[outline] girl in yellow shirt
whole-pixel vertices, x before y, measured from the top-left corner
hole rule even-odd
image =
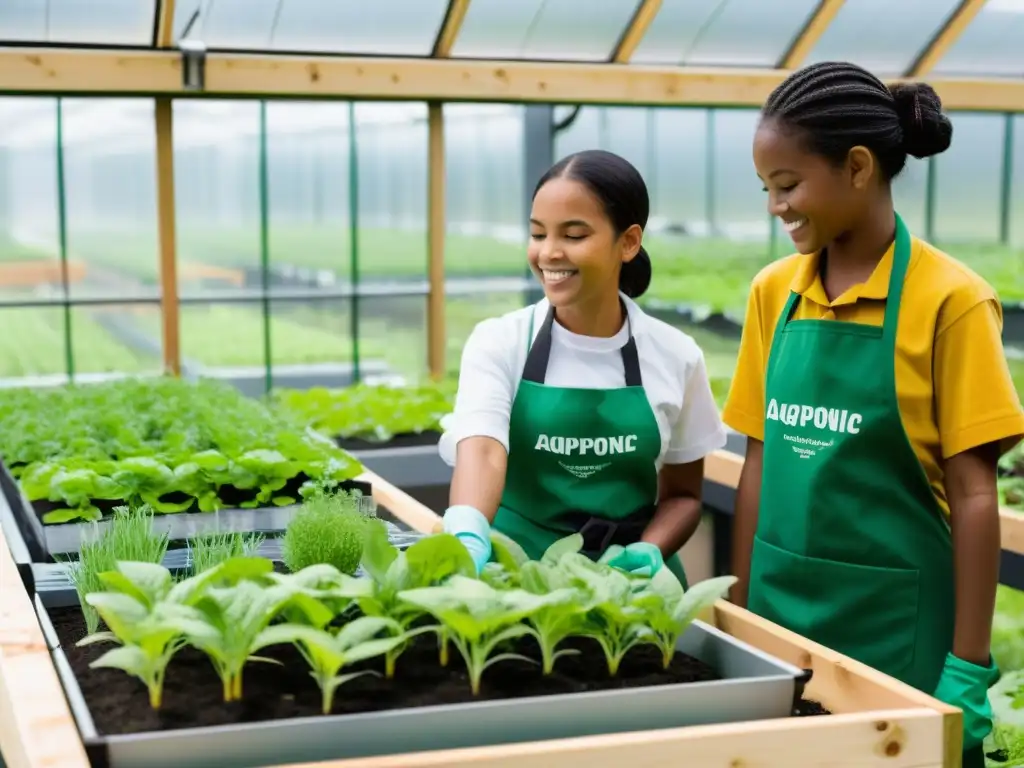
[[[953,129],[934,90],[922,83],[888,86],[855,64],[829,62],[805,68],[788,77],[766,101],[754,142],[754,164],[767,192],[769,212],[780,218],[800,253],[768,265],[753,281],[735,378],[722,416],[728,425],[748,436],[746,460],[737,492],[734,547],[735,602],[779,624],[859,660],[964,710],[965,766],[981,760],[981,742],[992,726],[986,691],[998,675],[989,655],[989,639],[1000,555],[996,459],[1024,436],[1024,413],[1011,381],[1001,344],[1001,306],[993,289],[967,267],[910,234],[894,209],[891,184],[911,155],[923,159],[949,147]]]

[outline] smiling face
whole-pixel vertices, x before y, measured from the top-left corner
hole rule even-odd
[[[639,250],[642,234],[641,228],[635,224],[621,234],[617,234],[599,199],[581,182],[566,177],[552,178],[540,188],[534,197],[531,213],[531,238],[528,250],[528,260],[531,268],[540,280],[547,298],[553,306],[560,308],[576,305],[600,304],[610,296],[617,297],[619,274],[622,262],[631,260]]]
[[[853,148],[844,162],[838,164],[809,150],[798,134],[769,119],[762,122],[755,135],[753,153],[755,168],[768,193],[768,209],[770,214],[779,217],[800,253],[812,253],[843,237],[862,218],[870,202],[866,193],[874,176],[875,166],[872,155],[862,147]]]

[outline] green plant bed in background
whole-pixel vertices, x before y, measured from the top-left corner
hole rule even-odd
[[[64,373],[66,369],[66,353],[63,308],[25,308],[3,309],[0,304],[0,321],[4,330],[0,335],[0,378],[15,379],[25,377]],[[131,350],[115,338],[96,321],[88,309],[75,308],[72,319],[72,346],[76,370],[80,372],[113,372],[136,373],[159,368],[159,360]]]
[[[126,503],[146,503],[159,514],[293,504],[321,481],[339,483],[355,478],[362,470],[361,463],[324,437],[225,384],[209,380],[192,383],[171,377],[148,380],[127,379],[103,384],[61,387],[45,390],[15,389],[0,391],[0,455],[38,516],[47,524],[99,520],[114,507]]]
[[[650,235],[645,242],[654,262],[654,278],[648,296],[743,315],[751,279],[772,260],[792,253],[792,244],[780,235],[773,246],[766,240],[737,241],[724,238],[673,237]],[[287,225],[271,223],[269,244],[271,264],[331,270],[345,280],[350,273],[349,228],[341,225]],[[427,254],[425,230],[359,228],[359,279],[426,279]],[[89,264],[106,267],[155,285],[157,281],[156,237],[152,232],[76,232],[69,245],[73,254]],[[207,230],[183,225],[179,233],[179,263],[203,264],[220,268],[257,269],[260,265],[258,228],[255,222],[250,228]],[[446,275],[451,276],[523,275],[526,267],[525,243],[451,233],[446,236]],[[941,243],[937,244],[991,282],[1004,302],[1024,301],[1024,251],[991,243]],[[24,249],[11,244],[7,253],[0,243],[0,259],[24,258]]]
[[[281,408],[318,431],[340,440],[345,447],[367,447],[388,443],[399,437],[441,432],[441,417],[451,412],[457,381],[448,380],[436,384],[430,383],[408,386],[376,385],[361,384],[339,389],[314,388],[306,390],[278,390],[274,398]]]

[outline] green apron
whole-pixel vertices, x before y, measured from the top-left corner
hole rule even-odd
[[[895,385],[896,336],[902,290],[910,256],[910,235],[897,215],[894,257],[882,327],[830,320],[791,320],[800,295],[792,293],[777,325],[767,368],[765,433],[759,519],[753,546],[748,604],[751,611],[932,695],[952,645],[954,625],[954,573],[950,530],[902,425]]]
[[[505,489],[492,527],[516,541],[531,558],[539,558],[551,543],[579,531],[584,537],[584,553],[595,560],[612,544],[626,545],[638,541],[656,511],[658,496],[658,473],[656,462],[661,450],[662,440],[658,424],[643,387],[636,342],[631,332],[627,343],[621,349],[626,386],[613,389],[562,388],[545,385],[554,315],[552,306],[534,342],[532,314],[527,342],[528,355],[510,414],[509,455]],[[683,565],[677,554],[666,559],[666,566],[687,586]]]

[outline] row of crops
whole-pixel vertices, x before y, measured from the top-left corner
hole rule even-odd
[[[774,245],[768,241],[650,235],[644,241],[654,261],[654,279],[648,297],[693,305],[717,311],[743,312],[751,278],[771,260],[791,252],[791,243],[780,233]],[[344,281],[351,277],[351,236],[347,227],[333,225],[273,226],[269,241],[271,268],[285,267],[332,272]],[[88,265],[149,286],[158,283],[155,232],[122,231],[98,231],[76,234],[70,245],[72,256]],[[358,271],[361,280],[425,280],[427,268],[426,235],[422,230],[360,228],[358,235]],[[260,265],[258,230],[183,230],[179,236],[179,279],[186,277],[190,265],[257,271]],[[445,240],[446,273],[451,277],[519,276],[527,269],[522,242],[449,232]],[[1019,250],[995,243],[948,243],[949,252],[989,280],[1005,303],[1024,301],[1024,258]],[[0,242],[0,261],[55,257],[50,250]]]

